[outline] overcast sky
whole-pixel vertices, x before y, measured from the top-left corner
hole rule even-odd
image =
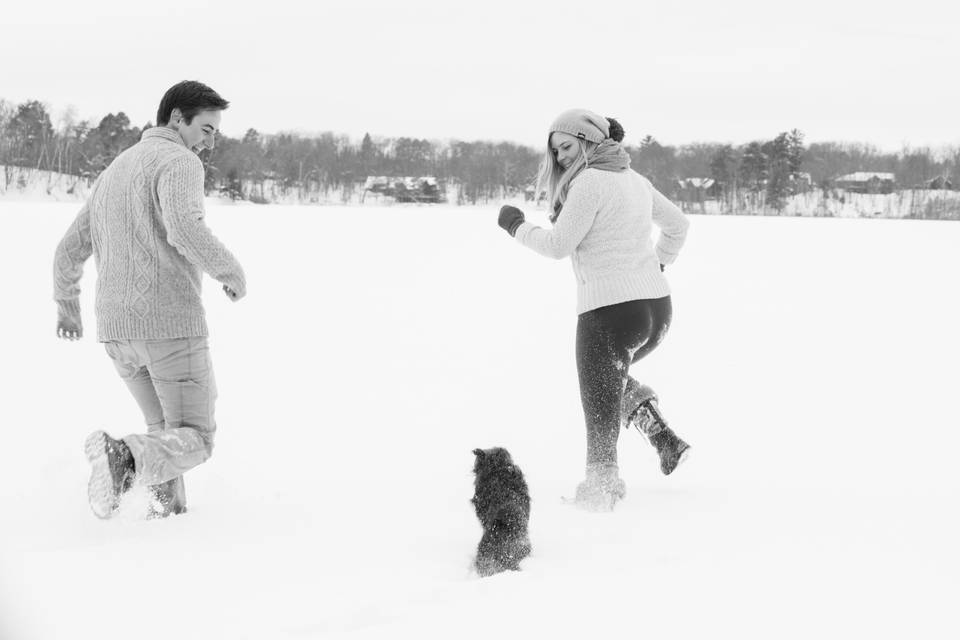
[[[564,108],[585,107],[620,119],[632,144],[648,133],[673,146],[698,141],[744,143],[798,127],[808,143],[826,140],[868,142],[888,151],[910,146],[960,145],[957,25],[956,3],[915,0],[908,3],[821,1],[789,3],[763,0],[625,2],[485,0],[463,3],[453,0],[261,2],[255,6],[220,0],[142,3],[129,0],[44,0],[0,8],[0,97],[14,103],[38,98],[58,117],[71,105],[80,119],[98,119],[110,112],[124,111],[136,126],[154,120],[161,94],[178,80],[195,79],[208,83],[232,103],[222,120],[222,132],[237,137],[250,128],[266,131],[342,132],[358,140],[366,131],[378,136],[506,140],[542,147],[550,120]]]

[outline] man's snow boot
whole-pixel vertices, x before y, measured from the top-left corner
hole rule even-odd
[[[574,502],[580,508],[591,511],[612,511],[617,501],[625,498],[626,490],[625,482],[618,476],[618,466],[614,463],[597,463],[587,465],[585,479],[577,487]]]
[[[641,385],[632,378],[628,378],[623,400],[622,419],[625,429],[632,423],[657,450],[660,459],[662,474],[669,475],[685,458],[690,447],[669,428],[658,407],[658,399],[654,391],[648,385]]]
[[[91,474],[88,485],[88,497],[91,508],[96,516],[103,519],[110,518],[119,506],[121,497],[132,487],[135,476],[134,460],[128,446],[121,440],[115,440],[103,431],[95,431],[88,436],[85,442],[85,453],[92,467]]]
[[[165,518],[171,515],[178,515],[187,512],[182,476],[161,484],[150,486],[150,502],[147,517],[149,519]]]

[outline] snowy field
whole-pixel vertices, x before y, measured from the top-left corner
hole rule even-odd
[[[693,445],[690,458],[672,477],[661,477],[654,451],[635,431],[622,434],[619,452],[629,496],[612,514],[583,513],[561,503],[582,476],[584,439],[573,353],[575,289],[569,261],[551,262],[514,243],[496,224],[496,208],[209,207],[209,224],[246,266],[250,295],[235,305],[208,279],[205,294],[219,392],[215,457],[186,476],[190,513],[162,521],[96,520],[86,502],[85,435],[99,427],[117,436],[142,429],[142,417],[94,336],[92,259],[82,284],[86,338],[76,344],[55,340],[51,277],[53,250],[79,205],[0,202],[3,278],[0,485],[0,639],[279,640],[321,638],[957,638],[960,571],[958,368],[960,361],[960,224],[945,222],[778,218],[694,217],[685,251],[669,272],[676,318],[666,343],[631,372],[660,391],[662,409],[676,430]],[[471,509],[473,447],[509,447],[531,485],[533,553],[519,572],[478,580],[469,569],[480,528]]]

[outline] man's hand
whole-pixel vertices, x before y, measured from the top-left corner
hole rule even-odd
[[[82,321],[78,318],[70,318],[63,316],[59,316],[57,326],[57,336],[61,339],[72,341],[76,341],[82,338],[83,332]]]
[[[241,298],[242,296],[226,285],[223,285],[223,290],[230,300],[235,302]]]

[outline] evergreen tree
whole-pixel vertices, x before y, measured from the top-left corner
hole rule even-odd
[[[110,164],[122,151],[136,143],[139,139],[141,132],[138,128],[130,126],[129,118],[121,111],[115,115],[111,113],[101,119],[97,127],[86,131],[79,149],[83,159],[82,165],[84,169],[94,175],[98,174]]]
[[[789,137],[787,133],[780,133],[777,137],[761,146],[767,160],[766,177],[767,204],[779,211],[783,208],[785,198],[791,193],[791,165]]]
[[[360,146],[359,161],[360,162],[359,171],[360,176],[364,178],[371,175],[378,175],[381,154],[379,149],[374,143],[369,133],[365,133]]]
[[[790,173],[792,178],[797,178],[801,172],[805,150],[803,143],[804,134],[795,128],[786,135],[786,155]]]
[[[734,151],[731,145],[721,145],[714,153],[710,162],[710,175],[720,186],[725,200],[729,201],[730,196],[735,193],[738,185],[737,174],[736,159]]]
[[[743,150],[740,168],[740,172],[744,181],[754,192],[758,192],[763,189],[767,171],[767,159],[760,142],[755,141],[748,144]]]
[[[735,161],[733,149],[731,145],[723,145],[715,151],[710,161],[710,176],[719,183],[725,187],[732,185],[735,171]]]
[[[642,140],[639,149],[627,149],[631,156],[631,163],[634,169],[648,178],[658,190],[669,196],[675,192],[676,176],[676,153],[674,147],[664,146],[650,135],[646,135]]]
[[[49,115],[44,105],[38,101],[33,100],[18,105],[16,112],[6,121],[5,132],[9,139],[9,149],[10,161],[21,166],[31,166],[37,168],[47,168],[48,145],[52,143],[54,131]]]

